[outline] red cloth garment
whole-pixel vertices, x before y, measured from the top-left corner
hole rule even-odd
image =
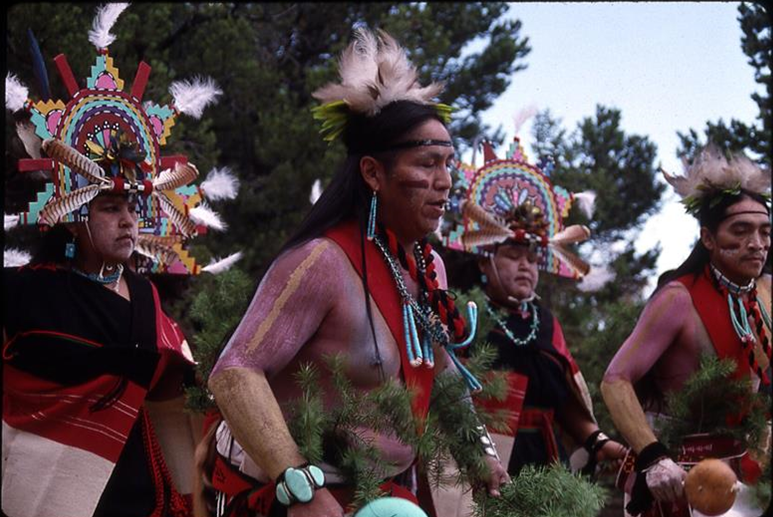
[[[727,300],[715,287],[710,276],[709,265],[698,277],[691,274],[676,279],[685,286],[689,292],[694,306],[702,322],[708,333],[718,357],[722,359],[729,358],[736,362],[737,368],[734,374],[734,378],[740,378],[747,377],[751,371],[748,362],[747,355],[742,346],[741,341],[733,328]]]
[[[5,292],[8,317],[6,331],[9,338],[3,347],[3,511],[13,516],[58,517],[92,515],[101,500],[131,435],[137,437],[136,446],[144,450],[148,458],[131,464],[159,471],[165,486],[154,485],[156,503],[167,505],[181,515],[190,512],[180,502],[186,500],[174,490],[154,438],[149,420],[145,422],[143,402],[170,363],[189,360],[190,353],[182,352],[184,339],[176,326],[161,310],[155,287],[148,281],[129,271],[124,274],[131,293],[131,302],[95,283],[68,271],[47,267],[28,267],[4,271],[9,289]],[[144,423],[143,433],[131,433],[139,421]],[[150,447],[142,447],[143,435]]]
[[[420,418],[424,418],[428,411],[431,392],[435,372],[434,368],[413,367],[408,360],[405,338],[403,330],[402,301],[385,260],[374,243],[361,236],[361,232],[356,221],[350,220],[336,226],[325,233],[325,237],[330,238],[345,252],[355,270],[362,276],[362,262],[361,239],[364,239],[365,259],[367,263],[367,280],[369,291],[386,322],[400,350],[402,372],[406,385],[416,391],[411,405],[415,415]]]

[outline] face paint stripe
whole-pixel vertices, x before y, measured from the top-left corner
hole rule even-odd
[[[292,273],[286,285],[275,301],[268,315],[261,323],[246,348],[247,353],[254,351],[262,342],[289,299],[295,292],[301,284],[301,281],[308,270],[316,261],[329,245],[326,240],[316,246],[312,251]]]

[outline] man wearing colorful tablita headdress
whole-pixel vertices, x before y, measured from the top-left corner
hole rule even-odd
[[[4,269],[3,421],[2,510],[11,517],[191,515],[193,449],[197,431],[179,406],[184,378],[192,373],[193,358],[179,327],[163,313],[155,286],[134,270],[198,273],[198,267],[181,245],[202,230],[188,214],[197,210],[203,189],[189,184],[199,174],[184,156],[161,156],[160,149],[179,113],[198,115],[220,93],[213,83],[173,83],[170,89],[175,101],[167,106],[141,102],[151,67],[141,62],[129,93],[106,47],[115,39],[110,29],[127,4],[110,4],[99,9],[89,38],[99,51],[84,88],[80,88],[63,54],[54,59],[69,99],[29,101],[27,88],[10,74],[6,81],[6,107],[15,112],[25,110],[30,118],[16,126],[30,159],[19,160],[19,171],[48,171],[52,180],[32,199],[26,212],[10,218],[19,224],[37,224],[45,231],[41,246],[28,265]],[[154,260],[138,265],[133,255],[137,249]]]
[[[347,377],[356,390],[370,391],[395,378],[414,390],[412,409],[417,418],[428,414],[430,393],[436,373],[458,367],[449,349],[469,337],[464,321],[445,292],[446,281],[443,263],[425,239],[439,224],[451,185],[448,165],[455,153],[446,125],[450,107],[431,101],[442,89],[437,83],[422,88],[404,50],[387,34],[357,29],[353,43],[344,51],[339,61],[340,84],[329,84],[313,93],[323,104],[315,110],[315,117],[324,121],[322,132],[327,141],[341,136],[348,154],[345,163],[322,194],[294,236],[289,239],[263,279],[247,311],[214,368],[208,384],[225,419],[212,434],[220,462],[210,479],[217,493],[217,514],[341,517],[351,501],[352,489],[340,470],[326,460],[310,465],[288,430],[286,406],[303,395],[295,376],[302,364],[311,363],[321,370],[319,386],[327,411],[341,404],[323,359],[331,354],[342,354]],[[415,450],[392,435],[361,429],[356,432],[377,446],[382,460],[377,464],[386,493],[415,502]],[[495,459],[489,456],[489,491],[494,494],[508,475]],[[247,500],[247,508],[235,509],[239,500]],[[227,479],[237,479],[230,487]]]
[[[487,300],[486,310],[494,325],[485,340],[498,349],[493,368],[508,370],[508,397],[503,403],[487,402],[489,409],[503,408],[512,412],[505,428],[492,435],[511,475],[516,475],[526,465],[545,465],[552,462],[567,462],[572,452],[573,469],[593,474],[598,461],[623,458],[623,448],[600,431],[593,415],[591,402],[584,379],[567,346],[558,320],[539,300],[536,290],[540,270],[578,280],[589,272],[589,266],[566,248],[567,244],[584,241],[591,234],[587,227],[579,225],[564,227],[563,221],[575,201],[590,212],[594,193],[571,193],[551,182],[552,161],[544,160],[540,167],[529,163],[517,136],[504,159],[498,159],[488,142],[484,142],[484,165],[478,169],[468,165],[460,166],[451,205],[457,217],[444,229],[446,246],[476,255]],[[567,451],[563,442],[573,446]]]
[[[683,491],[685,468],[706,456],[726,459],[741,481],[750,481],[759,474],[759,468],[739,443],[725,437],[685,436],[679,457],[669,457],[669,450],[658,439],[658,428],[668,424],[666,397],[682,390],[687,380],[698,370],[701,356],[708,355],[736,362],[734,378],[748,380],[752,393],[770,386],[770,275],[762,275],[770,246],[770,172],[761,168],[741,154],[727,158],[712,145],[699,152],[683,177],[663,175],[682,198],[688,212],[697,217],[700,224],[700,238],[687,260],[675,270],[664,275],[633,330],[609,365],[601,386],[602,394],[616,425],[636,455],[625,461],[618,483],[631,496],[626,508],[628,514],[652,516],[689,516],[690,512]]]

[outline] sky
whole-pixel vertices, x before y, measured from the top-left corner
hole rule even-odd
[[[657,146],[658,152],[655,165],[673,173],[681,173],[682,167],[676,153],[679,141],[677,131],[685,133],[691,128],[701,133],[707,121],[736,119],[752,125],[759,110],[749,95],[762,89],[754,81],[754,71],[740,47],[742,32],[738,21],[737,2],[611,2],[607,3],[512,3],[507,16],[522,20],[521,36],[528,36],[532,50],[525,59],[526,69],[513,75],[509,88],[483,115],[483,121],[495,127],[501,124],[508,144],[514,135],[514,114],[532,105],[541,111],[547,108],[571,132],[584,117],[594,117],[597,104],[620,109],[622,131],[649,137]],[[680,264],[687,256],[698,235],[698,223],[686,214],[676,195],[667,187],[660,212],[648,220],[636,242],[638,252],[643,252],[660,243],[662,248],[657,269],[643,295],[649,295],[659,274]],[[518,132],[530,157],[531,124],[529,120]]]

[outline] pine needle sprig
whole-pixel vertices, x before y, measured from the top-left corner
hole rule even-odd
[[[484,491],[474,494],[474,517],[563,517],[567,516],[580,517],[596,517],[604,505],[606,494],[605,489],[576,474],[572,474],[566,467],[560,464],[554,464],[547,466],[526,465],[511,482],[500,487],[501,497],[491,497]]]
[[[669,393],[667,399],[668,414],[673,417],[664,422],[659,432],[659,439],[674,452],[678,451],[683,437],[690,434],[707,433],[730,436],[740,441],[747,447],[753,449],[757,448],[766,426],[765,408],[769,407],[769,400],[766,394],[753,392],[750,379],[737,379],[731,378],[737,366],[732,359],[720,359],[712,354],[704,354],[701,358],[699,367],[684,384],[680,390]],[[738,425],[729,424],[741,413],[743,417]]]
[[[188,314],[195,330],[191,341],[193,354],[196,361],[196,373],[198,378],[204,381],[197,386],[186,387],[186,408],[193,411],[203,412],[216,406],[213,397],[205,385],[211,371],[214,366],[225,343],[240,321],[242,315],[246,309],[254,286],[252,281],[244,272],[237,268],[232,268],[218,275],[209,275],[200,278],[197,286],[198,292],[194,297]]]

